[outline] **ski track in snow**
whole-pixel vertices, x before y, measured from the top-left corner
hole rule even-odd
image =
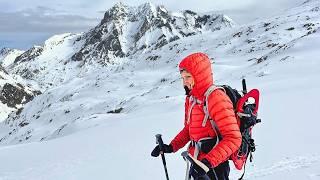
[[[320,163],[320,155],[315,155],[311,156],[301,156],[293,158],[289,158],[289,157],[274,164],[268,167],[253,171],[254,172],[248,172],[245,179],[257,179],[257,178],[266,176],[280,172],[289,171],[291,171],[302,168],[307,168],[317,163]],[[316,177],[320,178],[320,173],[315,173],[317,174],[310,174],[309,177],[311,178]]]

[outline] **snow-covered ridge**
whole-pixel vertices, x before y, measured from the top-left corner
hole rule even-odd
[[[19,75],[28,81],[28,83],[32,84],[37,87],[43,91],[50,87],[58,85],[67,79],[72,78],[70,74],[76,72],[72,69],[80,63],[76,63],[68,64],[70,58],[79,47],[82,41],[76,41],[82,34],[74,34],[66,33],[64,34],[56,35],[51,37],[41,46],[35,46],[25,52],[16,58],[14,63],[10,66],[6,68],[10,73]]]
[[[21,55],[24,51],[16,49],[4,48],[3,47],[0,51],[0,65],[5,68],[9,66],[13,63],[16,58],[17,57]]]

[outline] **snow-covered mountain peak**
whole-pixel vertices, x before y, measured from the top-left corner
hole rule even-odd
[[[141,17],[145,16],[147,19],[151,19],[158,16],[162,14],[168,14],[168,10],[163,6],[157,6],[149,2],[142,4],[137,7],[132,9],[137,12],[134,14],[136,14]]]
[[[121,2],[118,2],[111,8],[105,12],[104,17],[101,22],[101,24],[107,23],[111,21],[120,21],[127,16],[128,10],[129,7]]]
[[[72,56],[72,60],[77,61],[95,61],[104,64],[110,64],[114,63],[113,59],[126,57],[139,52],[144,52],[152,50],[159,49],[169,43],[176,40],[193,35],[200,34],[207,31],[215,31],[232,27],[234,24],[231,20],[222,15],[211,14],[207,15],[198,15],[197,13],[190,11],[185,11],[182,13],[172,13],[162,6],[156,6],[150,3],[146,3],[136,7],[130,7],[121,3],[118,3],[106,12],[100,24],[84,35],[82,38],[85,42],[80,51],[76,53]]]

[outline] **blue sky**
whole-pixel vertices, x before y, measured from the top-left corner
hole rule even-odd
[[[86,31],[98,24],[102,18],[105,11],[114,5],[118,1],[106,0],[97,0],[93,1],[85,0],[57,0],[53,1],[45,0],[0,0],[0,48],[5,47],[16,48],[25,50],[35,45],[41,45],[46,39],[55,34],[70,32],[81,32]],[[164,0],[152,0],[148,1],[142,0],[120,0],[129,5],[135,6],[146,2],[150,2],[156,5],[164,5],[169,11],[176,11],[188,9],[198,12],[203,12],[216,11],[224,13],[240,24],[247,23],[258,18],[268,17],[301,3],[305,0],[270,0],[266,1],[250,0],[200,0],[186,0],[182,1]]]

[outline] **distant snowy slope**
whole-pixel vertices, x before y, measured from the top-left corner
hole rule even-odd
[[[13,64],[6,69],[11,73],[21,76],[25,79],[30,83],[34,84],[35,83],[43,90],[58,85],[72,77],[79,70],[74,70],[80,63],[74,63],[68,64],[70,58],[77,49],[79,49],[81,42],[74,42],[81,34],[73,34],[67,33],[53,36],[46,41],[43,46],[35,46],[25,52],[16,58]]]

